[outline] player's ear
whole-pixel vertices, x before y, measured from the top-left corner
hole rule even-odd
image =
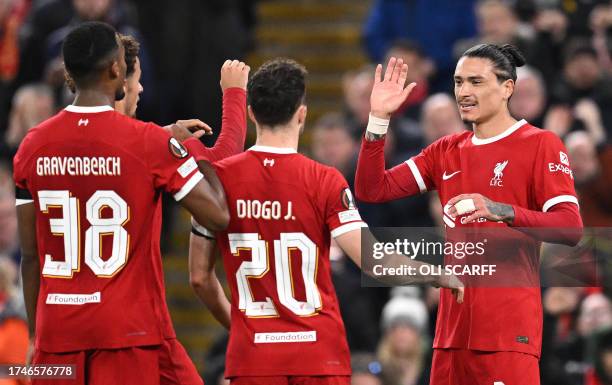
[[[249,104],[247,107],[248,116],[249,118],[253,123],[253,124],[257,125],[257,122],[251,107]]]
[[[110,71],[111,79],[119,78],[121,69],[117,60],[114,60],[111,65],[110,67]]]
[[[298,124],[301,126],[305,125],[306,118],[307,114],[307,106],[302,104],[298,108],[297,112]]]
[[[505,100],[509,100],[512,95],[514,91],[514,86],[515,84],[513,80],[512,79],[508,79],[503,83],[504,90],[505,96],[504,94]]]

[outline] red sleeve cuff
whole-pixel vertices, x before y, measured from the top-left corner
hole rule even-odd
[[[246,97],[246,90],[242,88],[238,87],[232,87],[228,88],[223,92],[225,96],[226,95],[229,94],[234,93],[237,95],[244,95],[245,99]]]

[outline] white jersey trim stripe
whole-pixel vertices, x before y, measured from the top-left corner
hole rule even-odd
[[[204,177],[202,173],[198,171],[190,178],[176,194],[174,194],[174,200],[179,201],[185,197],[197,184]]]
[[[407,164],[411,171],[416,181],[421,193],[423,193],[427,192],[427,187],[417,166],[413,159],[412,158],[404,162]]]
[[[502,139],[510,135],[528,122],[524,119],[521,119],[523,120],[518,121],[510,127],[503,132],[497,135],[490,138],[482,139],[477,138],[474,132],[472,138],[472,143],[475,145],[482,145],[492,143]]]
[[[550,199],[545,202],[542,208],[542,212],[547,212],[550,208],[557,204],[565,202],[573,203],[579,206],[579,205],[578,201],[576,197],[571,195],[561,195]]]
[[[33,200],[29,199],[16,199],[16,201],[15,205],[18,206],[27,204],[35,202]]]
[[[248,149],[248,151],[252,151],[269,153],[280,154],[293,154],[297,153],[296,149],[292,148],[279,147],[275,147],[259,145],[254,145]]]
[[[338,227],[331,231],[331,235],[334,239],[335,238],[348,232],[365,227],[368,227],[366,223],[361,221],[359,222],[354,222],[343,225]]]
[[[111,106],[107,105],[101,106],[81,106],[69,105],[64,109],[69,112],[80,113],[97,113],[109,111],[113,111],[114,110]]]

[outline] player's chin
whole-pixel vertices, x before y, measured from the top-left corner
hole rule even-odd
[[[468,124],[475,123],[478,121],[479,115],[474,111],[464,111],[460,110],[460,116],[464,123]]]

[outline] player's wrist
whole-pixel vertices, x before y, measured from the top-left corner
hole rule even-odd
[[[391,113],[382,111],[375,110],[371,110],[370,113],[370,117],[374,117],[378,119],[389,120],[390,120],[391,116]]]

